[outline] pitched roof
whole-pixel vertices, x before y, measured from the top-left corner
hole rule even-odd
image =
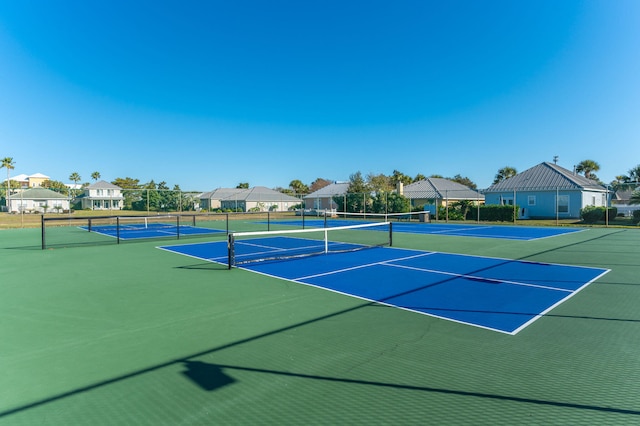
[[[122,188],[118,186],[105,181],[104,180],[100,180],[86,187],[86,189],[122,189]]]
[[[246,191],[246,189],[234,188],[218,188],[204,193],[199,196],[200,199],[207,199],[220,200],[243,191]]]
[[[40,173],[36,173],[28,176],[30,178],[37,178],[46,179],[50,179],[50,177]]]
[[[25,182],[27,181],[29,176],[25,174],[18,174],[20,175],[12,176],[8,179],[11,180],[18,182]],[[7,179],[6,178],[2,181],[5,182],[6,182]]]
[[[498,192],[518,190],[530,190],[569,189],[580,190],[584,189],[601,190],[606,190],[603,186],[594,181],[577,174],[556,164],[547,162],[544,162],[491,186],[484,192]]]
[[[449,199],[480,200],[484,199],[484,195],[480,194],[479,192],[457,182],[442,178],[428,178],[405,186],[403,192],[405,197],[409,198],[442,199]]]
[[[45,188],[30,188],[22,191],[18,194],[13,194],[12,198],[30,199],[34,200],[47,199],[68,199],[68,196],[59,193]]]
[[[291,196],[269,188],[257,186],[252,188],[239,190],[238,192],[231,194],[220,200],[239,200],[251,202],[274,202],[278,201],[283,202],[300,202],[300,199]]]
[[[304,198],[324,198],[331,197],[335,195],[342,195],[346,193],[350,184],[347,182],[334,182],[318,190],[306,195]]]

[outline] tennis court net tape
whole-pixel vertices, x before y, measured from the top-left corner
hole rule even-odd
[[[391,222],[380,222],[327,228],[296,230],[266,231],[230,233],[228,239],[228,268],[242,264],[289,259],[331,253],[355,251],[373,247],[386,246],[391,246],[393,235]]]

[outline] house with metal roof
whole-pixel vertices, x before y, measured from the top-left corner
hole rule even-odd
[[[119,210],[123,208],[123,204],[124,198],[122,194],[122,188],[118,186],[102,180],[87,186],[83,189],[84,193],[74,199],[81,204],[81,209],[102,210]]]
[[[221,208],[221,200],[229,197],[235,194],[244,190],[245,189],[233,188],[218,188],[211,191],[204,192],[197,197],[200,199],[200,207],[205,210],[213,210]]]
[[[337,203],[334,201],[334,197],[338,196],[339,197],[343,196],[347,193],[350,183],[348,182],[334,182],[322,188],[307,195],[303,198],[305,203],[305,209],[318,210],[336,210],[338,207]]]
[[[519,207],[518,217],[523,219],[530,218],[565,218],[569,219],[580,218],[580,210],[588,206],[607,206],[608,189],[596,182],[553,163],[544,162],[493,185],[484,191],[486,204],[503,205],[515,205]]]
[[[229,192],[227,196],[219,199],[221,209],[246,212],[251,211],[287,211],[301,205],[301,200],[297,198],[269,188],[259,186],[246,189],[235,189]]]
[[[446,206],[453,202],[466,201],[470,201],[479,204],[484,203],[484,195],[478,191],[457,182],[442,178],[428,178],[423,180],[412,183],[405,186],[399,185],[398,192],[410,200],[412,207],[424,205],[426,210],[430,210],[432,214],[436,214],[436,206]]]
[[[27,213],[32,212],[36,213],[61,212],[69,210],[69,200],[67,196],[45,188],[30,188],[13,193],[9,200],[9,211],[12,213]]]

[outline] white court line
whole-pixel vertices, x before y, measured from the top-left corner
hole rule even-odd
[[[341,269],[318,274],[294,278],[291,280],[296,281],[303,280],[322,276],[326,276],[353,270],[361,269],[396,261],[404,260],[414,258],[428,256],[435,254],[435,252],[428,252],[415,255],[399,258],[393,259],[377,262]]]
[[[526,283],[515,281],[481,277],[472,275],[462,274],[429,269],[401,265],[385,264],[385,266],[407,269],[450,276],[482,281],[489,281],[497,283],[507,284],[545,289],[563,292],[571,293],[575,290],[570,290],[559,288],[535,284]]]

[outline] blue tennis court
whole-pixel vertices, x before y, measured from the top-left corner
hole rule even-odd
[[[118,225],[93,225],[90,230],[92,232],[123,240],[147,239],[154,238],[175,237],[179,234],[184,236],[205,235],[224,233],[226,232],[223,230],[197,227],[189,225],[182,225],[178,226],[170,223],[165,224],[161,223],[145,223],[134,225],[121,225],[118,231]],[[88,227],[79,227],[84,230],[89,231]]]
[[[425,234],[483,238],[491,238],[529,241],[558,236],[585,230],[581,228],[540,227],[501,225],[459,224],[439,223],[393,222],[394,232],[404,233]],[[304,224],[301,219],[293,220],[271,221],[271,224],[286,225],[300,227],[321,228],[325,226],[332,227],[338,227],[359,224],[372,223],[365,221],[338,219],[332,219],[325,222],[324,219],[305,219]]]
[[[245,264],[242,269],[328,290],[380,304],[495,331],[514,335],[606,273],[607,269],[544,263],[383,247],[376,247],[348,253],[335,253],[289,259],[285,261],[268,261]],[[222,241],[158,247],[164,250],[204,260],[226,264],[228,253],[227,242]],[[252,248],[262,255],[269,250],[276,252],[288,250],[293,246],[308,246],[309,239],[282,237],[252,241]]]

